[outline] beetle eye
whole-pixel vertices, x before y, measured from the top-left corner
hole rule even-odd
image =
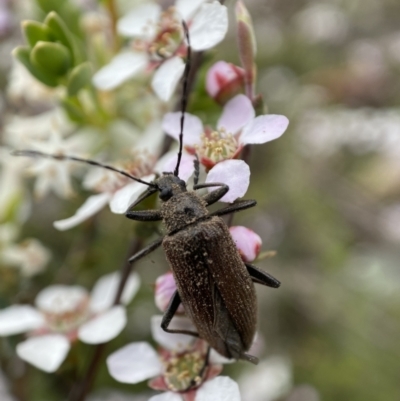
[[[159,196],[161,200],[165,201],[169,200],[172,196],[172,192],[170,188],[165,188],[163,189],[162,189]]]

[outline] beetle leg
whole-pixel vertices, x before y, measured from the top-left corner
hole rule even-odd
[[[158,221],[162,220],[161,212],[158,210],[150,210],[134,211],[128,210],[125,214],[126,217],[133,220],[140,221]]]
[[[128,207],[127,211],[125,212],[125,216],[130,219],[138,221],[157,221],[162,220],[161,212],[158,210],[146,210],[136,211],[132,210],[133,208],[147,198],[154,194],[158,189],[152,188],[147,190],[147,191]]]
[[[245,263],[247,269],[253,281],[253,282],[274,288],[278,288],[279,287],[281,283],[279,281],[269,274],[253,265],[248,263]]]
[[[181,303],[181,299],[179,294],[177,289],[171,298],[166,310],[163,316],[161,324],[161,328],[165,331],[169,333],[174,333],[191,335],[192,336],[199,337],[198,333],[187,330],[176,330],[168,329],[168,327],[179,306]]]
[[[143,257],[147,255],[161,245],[164,237],[160,237],[155,241],[150,244],[144,248],[142,249],[131,257],[128,259],[129,263],[131,263],[135,262]]]
[[[224,208],[218,210],[212,213],[210,213],[210,216],[220,216],[233,213],[253,207],[257,204],[255,200],[240,200],[231,204]]]
[[[206,194],[203,198],[206,202],[208,206],[216,202],[224,196],[229,190],[229,186],[223,183],[204,183],[202,184],[197,184],[193,186],[194,191],[195,190],[205,188],[218,186],[222,188],[220,188]]]

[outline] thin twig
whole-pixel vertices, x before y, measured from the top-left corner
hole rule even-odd
[[[117,11],[116,1],[114,0],[106,0],[106,4],[109,14],[111,22],[112,42],[113,49],[115,53],[118,53],[120,46],[119,37],[117,31],[118,12]]]
[[[84,401],[87,395],[91,389],[99,368],[101,359],[106,348],[106,343],[96,345],[90,364],[88,365],[86,373],[82,381],[74,386],[71,391],[68,398],[71,401]],[[132,271],[134,263],[128,263],[129,256],[139,251],[143,246],[143,241],[141,240],[135,239],[132,243],[127,256],[125,257],[121,272],[121,278],[118,290],[114,301],[114,305],[119,304],[122,296],[123,290]]]

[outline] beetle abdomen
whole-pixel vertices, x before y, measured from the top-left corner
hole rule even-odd
[[[186,312],[198,330],[200,337],[204,339],[221,354],[229,358],[240,358],[242,354],[250,348],[255,333],[256,323],[256,297],[253,283],[231,237],[228,228],[221,218],[213,217],[207,220],[189,226],[170,236],[165,237],[163,243],[167,259],[174,274],[180,296]]]

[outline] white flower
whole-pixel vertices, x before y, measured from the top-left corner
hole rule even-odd
[[[18,61],[14,60],[11,69],[7,90],[7,97],[14,103],[21,103],[26,102],[31,106],[35,107],[40,106],[54,107],[57,102],[57,96],[60,92],[62,88],[50,88],[42,83],[32,76],[25,67],[21,65]]]
[[[37,176],[34,189],[36,197],[43,197],[51,190],[61,197],[68,197],[73,194],[73,190],[71,186],[70,177],[71,172],[77,167],[77,164],[69,161],[61,161],[50,158],[29,159],[32,165],[27,171],[31,174]],[[72,135],[66,138],[62,138],[60,132],[56,130],[52,130],[48,139],[44,141],[31,141],[30,145],[30,149],[35,150],[54,155],[70,155],[84,152],[88,147],[89,138],[85,134],[77,135]]]
[[[147,342],[138,342],[129,344],[110,355],[107,359],[107,366],[112,377],[118,381],[125,383],[134,384],[153,378],[149,383],[150,387],[157,390],[165,391],[164,393],[151,397],[149,401],[204,401],[208,400],[219,401],[227,400],[234,401],[241,401],[238,386],[230,377],[216,377],[221,371],[222,367],[220,363],[230,362],[213,351],[211,352],[209,364],[199,382],[199,374],[204,364],[207,351],[207,344],[203,341],[187,335],[166,333],[160,326],[162,316],[152,316],[152,329],[153,337],[162,347],[158,354]],[[174,317],[169,328],[176,329],[194,330],[191,322],[185,317]],[[193,380],[196,384],[193,389]]]
[[[166,101],[170,99],[178,82],[184,72],[184,64],[181,57],[186,55],[186,46],[184,40],[181,19],[185,20],[188,26],[190,43],[194,51],[202,51],[213,47],[223,39],[227,31],[228,25],[227,9],[217,1],[206,2],[205,0],[177,0],[174,7],[163,12],[158,4],[148,2],[137,7],[118,21],[117,29],[120,34],[128,37],[135,38],[133,45],[134,51],[121,53],[114,57],[109,64],[100,69],[93,77],[93,82],[96,87],[102,90],[111,90],[144,70],[151,70],[158,68],[153,77],[152,84],[153,89],[160,99]]]
[[[143,184],[109,171],[97,168],[88,173],[83,184],[85,188],[99,192],[99,194],[90,196],[78,210],[74,215],[68,218],[54,222],[54,226],[59,230],[67,230],[81,223],[97,213],[108,204],[112,212],[118,214],[122,214],[126,212],[129,206],[137,200],[142,193],[146,190],[147,186]],[[145,133],[141,142],[137,146],[134,155],[133,161],[120,166],[120,168],[137,177],[147,182],[151,182],[155,178],[155,174],[161,174],[166,171],[173,171],[176,164],[177,151],[173,150],[165,155],[157,161],[154,151],[157,147],[152,148],[153,152],[147,150],[151,146],[146,144],[152,136]],[[185,155],[182,159],[179,173],[179,177],[186,181],[192,174],[194,170],[193,160],[192,156]]]
[[[255,111],[249,99],[245,96],[240,94],[231,99],[224,107],[221,116],[218,121],[216,131],[208,127],[204,128],[202,121],[197,117],[186,112],[183,133],[183,143],[187,151],[192,154],[197,153],[200,161],[209,171],[206,182],[222,182],[228,184],[230,188],[229,192],[220,200],[224,202],[232,202],[246,193],[249,184],[250,170],[247,164],[241,160],[231,160],[236,158],[245,145],[252,144],[262,144],[278,138],[284,133],[289,123],[288,119],[281,115],[265,115],[255,116]],[[163,122],[163,130],[178,141],[180,130],[180,112],[166,113]],[[215,189],[210,187],[210,191]]]
[[[246,373],[241,376],[239,380],[239,386],[244,400],[261,401],[273,401],[279,399],[286,394],[287,394],[292,386],[292,374],[290,361],[286,358],[279,356],[273,356],[263,360],[255,367],[249,367]]]
[[[30,335],[26,340],[16,346],[19,357],[38,368],[47,372],[53,372],[57,370],[64,360],[70,348],[70,343],[78,339],[89,344],[105,343],[116,337],[125,327],[127,318],[124,305],[113,305],[114,299],[119,283],[120,277],[119,273],[112,273],[101,277],[96,283],[90,295],[85,288],[78,286],[52,285],[42,290],[37,296],[35,302],[37,308],[27,305],[14,305],[0,311],[0,336],[7,336],[26,332]],[[129,278],[121,299],[124,304],[128,304],[136,293],[140,285],[140,281],[138,275],[134,273]]]
[[[4,143],[15,149],[27,148],[31,145],[32,141],[47,141],[51,135],[52,131],[57,131],[63,136],[70,132],[73,127],[70,121],[61,108],[54,108],[50,110],[34,116],[29,117],[14,115],[7,123],[4,128]]]
[[[12,244],[0,250],[0,259],[4,264],[14,266],[19,268],[23,276],[30,277],[43,271],[51,256],[49,250],[42,245],[41,242],[33,238],[28,238],[18,244]]]
[[[0,147],[0,164],[2,168],[0,170],[0,221],[3,221],[11,216],[16,221],[21,222],[25,221],[28,217],[30,209],[30,198],[26,192],[23,180],[23,172],[28,162],[22,158],[18,159],[10,155],[11,150],[4,147]]]

